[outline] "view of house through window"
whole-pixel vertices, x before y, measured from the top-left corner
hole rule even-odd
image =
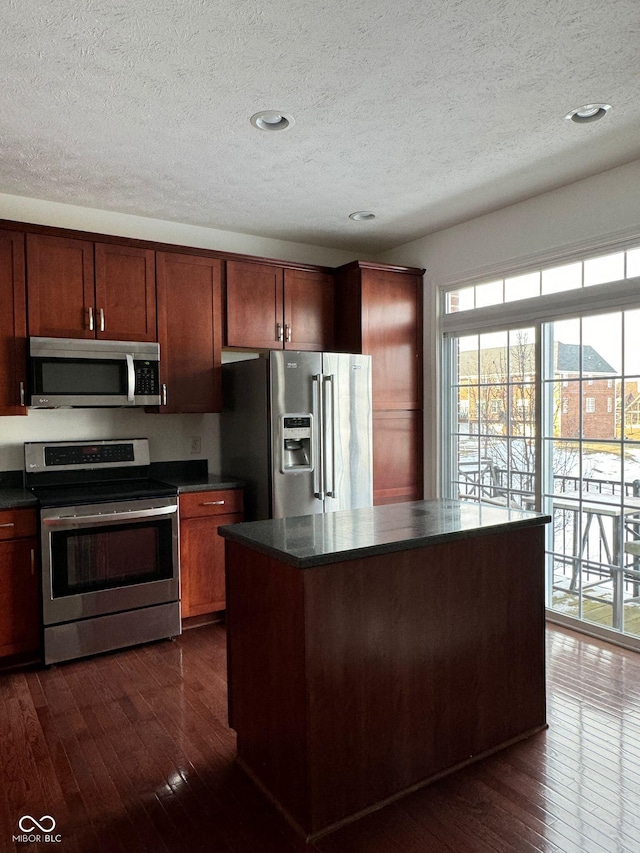
[[[443,434],[447,435],[445,489],[451,497],[525,509],[540,508],[554,519],[548,527],[547,568],[547,605],[567,618],[640,638],[640,309],[623,306],[620,310],[585,314],[579,311],[569,318],[471,334],[448,331],[445,338],[448,381],[445,388],[448,417]]]
[[[549,604],[555,611],[640,637],[640,424],[638,420],[640,377],[640,311],[632,310],[543,324],[543,356],[553,353],[554,363],[543,359],[542,480],[543,509],[554,516],[549,548]]]

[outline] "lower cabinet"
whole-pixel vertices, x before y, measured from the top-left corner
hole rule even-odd
[[[402,411],[393,410],[389,411],[373,411],[373,478],[374,488],[373,499],[374,505],[420,500],[423,498],[422,465],[423,452],[422,441],[422,412],[417,410]]]
[[[0,510],[0,657],[34,652],[38,652],[40,641],[40,618],[39,595],[37,520],[36,511],[30,509]]]
[[[206,491],[181,494],[179,498],[182,618],[186,618],[204,615],[225,609],[225,557],[224,540],[217,534],[220,526],[237,523],[243,520],[243,493],[241,489],[215,491]]]

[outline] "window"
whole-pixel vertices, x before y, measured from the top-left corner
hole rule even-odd
[[[520,300],[527,299],[619,281],[625,281],[640,275],[640,247],[634,247],[625,251],[606,254],[576,262],[552,267],[450,290],[446,294],[445,314],[461,312]]]
[[[479,308],[446,312],[439,320],[443,335],[443,496],[528,509],[538,507],[554,519],[547,528],[546,561],[547,606],[554,619],[611,639],[624,633],[625,643],[640,650],[640,600],[637,576],[639,558],[633,554],[640,537],[640,513],[637,506],[640,471],[640,293],[636,280],[627,291],[618,277],[623,260],[626,277],[640,276],[640,248],[612,254],[606,262],[590,264],[569,264],[540,275],[540,300],[534,308],[518,301],[514,293],[520,276],[502,279],[503,303],[477,306],[474,285],[458,288],[467,304]],[[500,287],[493,280],[484,295],[496,299]],[[528,291],[534,286],[534,277],[522,281]],[[575,288],[574,295],[557,294]]]

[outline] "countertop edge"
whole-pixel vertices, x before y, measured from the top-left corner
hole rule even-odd
[[[235,530],[239,525],[226,525],[219,528],[218,533],[225,538],[299,569],[306,569],[330,564],[409,550],[413,550],[429,546],[462,539],[473,538],[514,530],[544,525],[553,521],[550,515],[539,514],[530,518],[516,520],[479,527],[433,534],[426,536],[372,545],[315,556],[298,557],[287,552],[255,541],[250,537]]]
[[[166,478],[163,482],[167,482],[171,485],[175,485],[178,491],[178,494],[209,491],[222,491],[240,489],[244,488],[244,482],[232,479],[222,480],[219,482],[190,482],[180,483]]]

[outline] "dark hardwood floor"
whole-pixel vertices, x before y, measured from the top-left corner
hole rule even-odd
[[[549,730],[438,782],[305,847],[234,764],[235,737],[226,725],[225,632],[221,624],[190,630],[179,639],[51,668],[0,674],[0,851],[54,850],[105,853],[228,851],[232,853],[287,853],[306,850],[321,853],[516,853],[637,853],[640,849],[640,655],[551,626],[547,629]],[[23,816],[55,819],[59,842],[14,842]]]

